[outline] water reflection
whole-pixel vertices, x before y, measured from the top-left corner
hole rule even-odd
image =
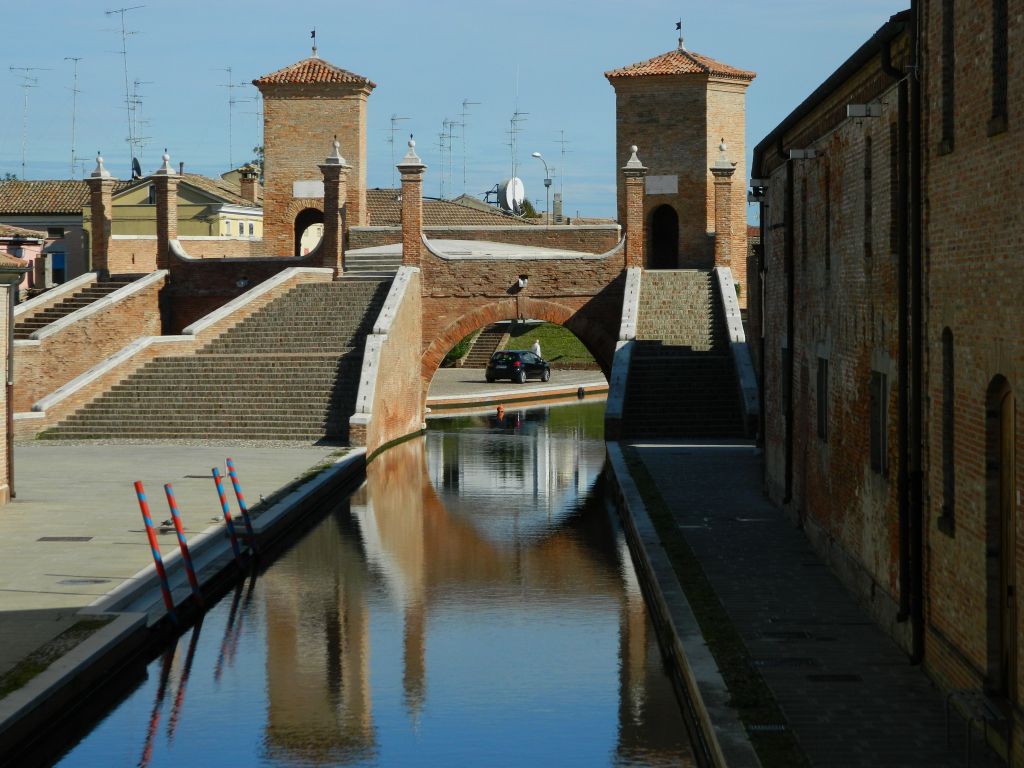
[[[261,579],[235,591],[209,613],[203,638],[193,632],[177,689],[182,696],[196,657],[182,716],[177,695],[173,707],[178,739],[156,739],[154,727],[166,705],[171,655],[151,666],[151,679],[67,758],[68,765],[89,764],[89,755],[110,757],[125,743],[143,744],[145,763],[156,765],[195,761],[263,765],[334,765],[451,764],[674,765],[692,762],[673,691],[662,670],[658,650],[623,538],[595,483],[605,458],[599,423],[585,405],[495,418],[487,416],[432,428],[426,438],[398,445],[370,463],[365,485],[279,558]],[[133,700],[153,713],[146,728],[129,714]],[[230,729],[218,728],[224,712],[233,713]]]

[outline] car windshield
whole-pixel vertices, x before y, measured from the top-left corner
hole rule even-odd
[[[500,351],[493,354],[491,360],[491,364],[504,364],[511,363],[517,360],[519,357],[517,353],[505,351]]]

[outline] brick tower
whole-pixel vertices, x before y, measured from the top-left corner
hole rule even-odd
[[[375,86],[369,79],[337,67],[320,58],[314,49],[312,56],[253,81],[264,98],[264,251],[269,257],[298,254],[297,237],[306,224],[323,222],[323,182],[317,166],[323,162],[324,147],[329,147],[336,136],[351,167],[348,177],[346,221],[349,226],[358,226],[366,223],[366,101]]]
[[[719,184],[719,193],[728,195],[728,216],[724,216],[720,200],[719,221],[730,221],[727,253],[746,254],[745,141],[745,92],[756,73],[731,67],[685,49],[681,36],[677,48],[652,59],[604,73],[616,92],[616,169],[622,168],[630,158],[630,145],[637,145],[649,172],[645,180],[645,266],[651,268],[710,268],[715,260],[716,208],[715,204],[716,178],[710,168],[721,163],[720,146],[723,141],[728,148],[729,160],[736,163],[731,185]],[[745,283],[745,257],[732,259],[732,267],[739,283]],[[620,178],[617,197],[619,222],[625,220],[625,191]]]

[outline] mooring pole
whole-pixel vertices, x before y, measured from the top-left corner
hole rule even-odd
[[[142,481],[135,481],[134,485],[147,534],[156,571],[159,577],[164,604],[172,621],[177,622],[174,606],[167,577],[163,564],[156,532],[151,517]]]
[[[222,479],[218,468],[214,467],[212,470],[212,474],[226,524],[236,562],[241,566],[241,553],[231,515],[229,506],[222,482]]]
[[[171,484],[165,484],[164,486],[174,526],[177,534],[178,542],[185,566],[186,572],[195,600],[199,606],[203,606],[203,600],[184,531],[183,525]]]
[[[231,458],[227,458],[226,463],[238,505],[246,527],[249,545],[253,552],[257,551],[254,531],[249,513],[240,484],[235,466]]]

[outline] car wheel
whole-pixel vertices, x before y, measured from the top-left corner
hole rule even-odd
[[[518,370],[514,375],[514,382],[521,384],[525,383],[527,379],[525,370]]]
[[[551,376],[550,369],[544,369],[541,378],[542,381],[545,382],[549,381]]]

